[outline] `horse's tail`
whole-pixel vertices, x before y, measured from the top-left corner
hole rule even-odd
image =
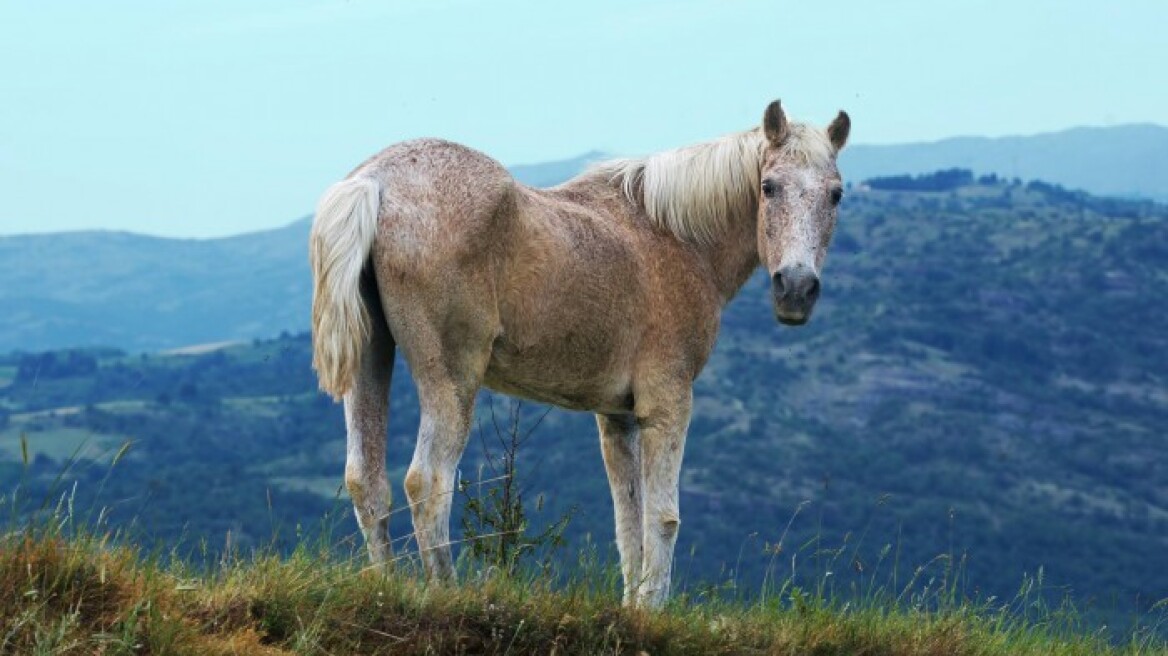
[[[364,346],[370,335],[370,317],[360,292],[360,279],[375,238],[380,202],[381,184],[375,179],[358,175],[337,183],[330,187],[321,198],[310,234],[310,260],[314,283],[312,321],[313,343],[313,368],[317,371],[320,388],[338,400],[350,389],[359,366]]]

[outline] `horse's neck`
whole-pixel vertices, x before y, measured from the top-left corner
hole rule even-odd
[[[760,263],[757,242],[757,221],[756,213],[748,217],[736,217],[721,236],[714,242],[702,248],[702,254],[715,278],[714,282],[722,294],[724,303],[728,302],[743,286]]]
[[[743,286],[760,263],[757,244],[757,203],[746,216],[733,218],[726,230],[711,243],[698,246],[698,253],[713,278],[713,282],[723,297],[723,303],[729,302]],[[557,195],[575,202],[581,202],[580,195],[592,202],[598,197],[614,202],[623,209],[614,212],[614,216],[638,211],[618,187],[614,187],[604,176],[585,174],[545,193]]]

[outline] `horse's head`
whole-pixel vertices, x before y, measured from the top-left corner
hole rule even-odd
[[[838,206],[843,192],[842,182],[836,163],[838,153],[846,143],[850,128],[850,118],[842,110],[825,130],[787,120],[778,100],[766,107],[762,127],[766,142],[761,173],[761,188],[758,222],[758,248],[761,261],[771,275],[776,319],[786,325],[801,325],[807,322],[820,292],[819,274],[835,227]]]

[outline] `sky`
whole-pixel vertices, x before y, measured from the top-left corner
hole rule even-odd
[[[927,141],[961,135],[1001,136],[1135,122],[1167,123],[1168,2],[1079,0],[781,2],[770,0],[529,2],[446,0],[379,2],[368,0],[42,0],[0,0],[0,234],[110,228],[177,237],[214,237],[280,226],[311,213],[319,193],[370,155],[398,140],[433,135],[465,143],[511,165],[565,159],[593,149],[626,156],[662,150],[756,125],[767,102],[780,97],[791,118],[826,123],[841,108],[853,117],[852,142],[873,144]]]

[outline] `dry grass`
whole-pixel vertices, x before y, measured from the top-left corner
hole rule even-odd
[[[407,564],[393,574],[366,571],[323,548],[304,546],[290,556],[263,555],[225,561],[201,572],[182,561],[142,554],[104,538],[83,535],[67,539],[52,530],[27,529],[0,538],[0,654],[737,654],[994,655],[1163,654],[1165,646],[1147,637],[1116,647],[1096,637],[1070,634],[1040,617],[1027,619],[961,603],[942,610],[915,609],[875,598],[843,607],[790,590],[766,603],[694,602],[678,599],[664,613],[620,609],[613,573],[586,560],[574,580],[557,586],[531,578],[486,580],[452,588],[427,588]]]

